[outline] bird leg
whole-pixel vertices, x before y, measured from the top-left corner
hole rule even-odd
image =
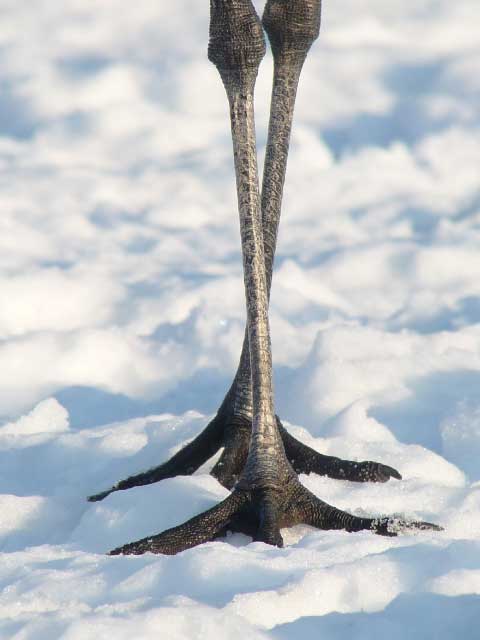
[[[276,546],[283,546],[280,528],[303,523],[322,529],[369,530],[382,535],[395,535],[405,528],[438,530],[437,525],[425,522],[395,522],[391,519],[360,518],[339,510],[323,502],[301,485],[286,456],[283,442],[274,412],[271,351],[268,316],[268,299],[257,170],[253,99],[254,86],[258,69],[265,47],[261,25],[250,0],[211,0],[209,59],[216,65],[225,87],[229,102],[240,222],[252,383],[253,420],[247,458],[238,482],[230,495],[219,504],[179,526],[115,549],[110,554],[140,554],[146,552],[173,554],[218,537],[228,530],[247,532],[257,540]],[[309,0],[297,0],[297,6],[310,5]]]
[[[274,59],[274,70],[270,117],[261,195],[261,205],[267,296],[270,291],[292,122],[297,88],[303,64],[311,45],[318,35],[320,23],[320,1],[268,0],[263,14],[263,25],[269,37]],[[158,466],[119,482],[109,489],[89,497],[90,502],[101,500],[112,492],[152,483],[179,475],[190,475],[223,447],[223,454],[210,473],[226,487],[231,489],[238,480],[246,460],[252,425],[252,391],[248,334],[246,329],[239,365],[233,382],[217,414],[200,434],[171,458]],[[354,462],[322,454],[297,440],[286,430],[277,418],[287,457],[297,473],[316,473],[334,478],[360,482],[387,482],[391,477],[401,479],[399,472],[391,467],[372,461]]]
[[[268,296],[270,295],[273,268],[293,117],[296,95],[301,72],[310,47],[318,36],[320,25],[320,0],[267,0],[262,21],[271,45],[274,61],[274,70],[270,117],[262,185],[261,202],[265,265]],[[297,473],[315,473],[333,478],[361,482],[387,482],[391,477],[401,479],[399,472],[389,466],[370,461],[354,462],[322,454],[295,439],[283,426],[277,417],[287,457]],[[234,415],[240,415],[251,423],[252,393],[248,336],[245,332],[239,367],[229,395],[233,397]],[[230,466],[221,459],[222,466],[213,468],[211,473],[230,489],[238,478],[234,465]],[[244,445],[235,461],[238,467],[238,460],[245,449]]]

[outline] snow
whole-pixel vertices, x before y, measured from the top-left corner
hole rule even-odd
[[[87,503],[85,497],[166,459],[200,431],[217,408],[235,370],[244,330],[242,275],[226,100],[216,70],[207,62],[208,2],[80,1],[20,3],[4,0],[1,7],[0,210],[0,639],[37,640],[236,638],[271,639],[421,638],[477,640],[480,617],[480,250],[479,6],[474,0],[324,2],[322,32],[305,67],[299,91],[271,304],[277,410],[292,433],[319,451],[355,460],[376,459],[399,469],[404,480],[368,486],[305,475],[300,480],[323,500],[354,513],[426,519],[441,524],[446,531],[384,538],[367,533],[320,532],[301,526],[283,532],[286,548],[274,549],[237,534],[174,556],[108,557],[106,550],[174,525],[220,501],[228,493],[208,473],[213,460],[190,476],[113,494],[101,503]],[[267,56],[257,81],[256,108],[260,161],[264,154],[272,65]]]

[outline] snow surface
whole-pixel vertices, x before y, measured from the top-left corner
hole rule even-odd
[[[397,467],[405,479],[382,485],[360,485],[311,476],[301,480],[325,501],[358,514],[397,514],[439,522],[446,531],[388,539],[366,533],[318,532],[303,526],[285,532],[286,548],[271,548],[238,535],[170,557],[106,557],[107,549],[179,523],[228,494],[208,473],[212,461],[194,475],[111,495],[103,503],[86,503],[85,497],[128,475],[157,464],[200,431],[219,404],[236,367],[244,326],[242,278],[226,99],[216,71],[207,61],[208,1],[37,0],[33,2],[0,1],[0,492],[0,638],[20,640],[271,638],[477,640],[480,620],[480,133],[478,111],[480,96],[479,3],[475,0],[385,0],[324,2],[322,34],[306,65],[299,93],[271,306],[277,409],[294,433],[319,450],[351,459],[375,459]],[[272,68],[270,56],[262,64],[256,100],[260,159],[264,150]]]

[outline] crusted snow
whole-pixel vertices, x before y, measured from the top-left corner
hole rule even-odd
[[[38,0],[28,3],[2,0],[0,28],[0,488],[0,639],[33,640],[258,638],[318,640],[431,638],[477,640],[480,617],[480,136],[477,111],[480,97],[479,4],[475,0],[324,2],[322,32],[305,67],[298,98],[271,305],[277,410],[295,435],[322,452],[357,460],[374,459],[398,468],[404,479],[381,485],[357,485],[309,475],[301,481],[324,500],[354,513],[427,519],[443,525],[445,532],[383,538],[366,533],[320,532],[302,526],[284,532],[285,549],[271,548],[238,535],[170,557],[107,557],[106,550],[176,524],[221,500],[228,493],[208,473],[212,460],[192,476],[110,495],[104,502],[87,503],[84,497],[165,459],[203,428],[231,382],[244,333],[244,302],[227,106],[217,71],[207,62],[208,2]],[[268,56],[259,73],[256,102],[260,160],[264,151],[272,66]]]

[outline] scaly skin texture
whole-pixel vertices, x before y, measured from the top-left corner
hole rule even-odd
[[[320,24],[320,2],[307,2],[268,0],[262,20],[273,49],[274,71],[270,118],[262,187],[261,204],[266,283],[268,296],[270,291],[293,116],[297,88],[304,61],[311,45],[318,35]],[[170,459],[156,467],[121,481],[109,489],[89,497],[90,501],[102,500],[112,492],[152,483],[179,475],[190,475],[222,447],[225,451],[211,472],[226,488],[232,488],[238,480],[246,461],[252,425],[252,409],[253,405],[248,335],[246,330],[238,369],[233,382],[216,416],[196,438]],[[391,467],[372,461],[354,462],[324,455],[299,442],[281,426],[280,431],[288,459],[297,473],[313,473],[358,482],[385,482],[392,478],[401,479],[399,472]],[[235,28],[226,3],[213,3],[220,20],[216,19],[210,42],[210,55],[215,60],[225,58],[222,66],[247,65],[263,52],[263,43],[258,41],[244,51],[238,47],[234,52],[224,44],[231,38]],[[253,24],[251,16],[240,5],[236,10],[243,10],[242,19]]]
[[[138,555],[148,552],[168,555],[172,555],[206,542],[223,537],[228,531],[243,533],[250,536],[255,540],[282,547],[284,543],[279,529],[300,524],[306,524],[322,530],[345,530],[349,532],[358,532],[364,530],[383,536],[394,537],[406,532],[423,531],[441,531],[442,528],[432,523],[419,521],[408,521],[392,517],[370,518],[357,517],[327,504],[312,494],[294,478],[289,483],[285,483],[280,491],[270,489],[246,490],[236,489],[221,503],[178,526],[165,531],[119,547],[111,551],[109,555]]]
[[[111,554],[140,554],[146,552],[174,554],[223,535],[229,529],[250,534],[257,540],[274,545],[283,546],[280,528],[303,523],[322,529],[344,529],[348,531],[370,530],[381,535],[395,535],[406,528],[439,530],[438,526],[425,522],[408,522],[389,519],[360,518],[339,510],[323,502],[302,486],[287,458],[273,406],[272,368],[268,319],[268,294],[258,188],[253,110],[253,89],[258,66],[263,55],[263,32],[250,0],[211,0],[211,36],[209,56],[220,72],[229,99],[240,220],[252,381],[253,421],[246,462],[235,489],[224,501],[181,525],[161,533],[117,548]],[[319,13],[319,3],[315,0],[273,0],[274,14],[278,19],[278,8],[300,8],[297,18],[303,20],[316,3]],[[288,20],[294,20],[296,14],[287,12]],[[302,28],[298,31],[303,36],[308,30]]]
[[[253,99],[253,90],[258,68],[238,71],[225,68],[217,62],[217,67],[224,83],[229,102],[240,220],[240,226],[244,274],[251,370],[253,411],[252,432],[247,460],[243,476],[251,483],[269,484],[275,486],[278,482],[278,456],[285,457],[283,446],[276,424],[273,401],[272,362],[268,314],[268,300],[257,168]],[[248,31],[248,36],[256,35],[263,40],[263,33],[259,22],[257,32]],[[242,41],[231,44],[236,47],[242,47]]]

